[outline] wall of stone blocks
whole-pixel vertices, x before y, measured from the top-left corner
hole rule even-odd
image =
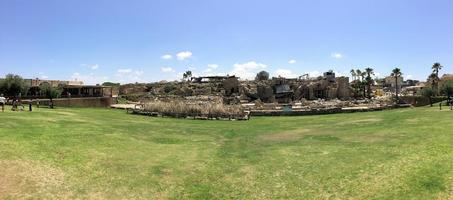
[[[110,107],[110,105],[118,103],[117,102],[117,98],[113,97],[89,97],[85,98],[64,98],[54,99],[53,101],[55,106],[58,107]],[[40,105],[45,106],[49,105],[49,100],[40,100]]]

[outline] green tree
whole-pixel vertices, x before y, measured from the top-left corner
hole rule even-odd
[[[185,79],[189,80],[192,76],[192,72],[191,71],[187,71],[183,73],[183,79]]]
[[[365,77],[366,73],[361,71],[360,69],[355,69],[357,70],[352,69],[350,72],[353,77],[354,80],[352,85],[356,97],[361,97],[361,96],[365,97]]]
[[[440,63],[436,62],[437,63],[434,63],[432,67],[433,73],[434,75],[435,73],[435,77],[433,77],[434,82],[432,83],[434,83],[433,88],[434,86],[437,93],[438,96],[440,90],[439,89],[439,83],[440,79],[439,76],[439,72],[443,67]]]
[[[352,80],[354,81],[356,78],[357,77],[356,72],[354,69],[351,69],[350,73],[351,73]]]
[[[356,73],[357,79],[356,84],[355,84],[358,90],[358,93],[361,94],[362,97],[365,97],[366,95],[366,84],[365,80],[366,72],[359,69],[357,69],[355,73]]]
[[[261,71],[258,73],[257,74],[255,78],[255,80],[260,81],[264,80],[268,80],[270,75],[269,74],[269,73],[265,71]]]
[[[368,98],[372,99],[371,98],[371,94],[372,92],[371,87],[374,82],[374,79],[373,81],[372,77],[374,74],[374,70],[371,68],[367,68],[365,69],[366,75],[366,84],[368,88],[367,89]]]
[[[421,95],[428,98],[429,100],[430,105],[432,108],[433,104],[432,101],[432,97],[435,96],[435,92],[432,88],[428,87],[426,87],[421,90]]]
[[[435,73],[431,73],[429,77],[428,78],[427,83],[428,81],[431,85],[432,90],[436,93],[434,94],[437,95],[438,93],[437,91],[438,89],[436,85],[437,81],[438,81],[438,77]]]
[[[49,84],[48,83],[44,83],[39,86],[41,93],[45,95],[46,98],[49,98],[51,104],[50,107],[53,108],[53,99],[56,98],[60,97],[63,90],[62,88],[58,87],[53,87]]]
[[[391,76],[395,78],[395,90],[396,98],[398,101],[398,82],[399,78],[404,74],[402,73],[400,68],[396,68],[392,70]]]
[[[6,96],[14,97],[18,97],[21,95],[26,95],[28,91],[30,85],[26,83],[26,82],[21,76],[12,74],[7,74],[4,79],[0,80],[0,93],[2,93]]]
[[[441,86],[441,90],[442,94],[448,97],[448,99],[449,101],[452,95],[453,97],[453,79],[448,79],[444,81],[443,81]]]
[[[357,92],[356,90],[356,87],[354,85],[356,77],[356,74],[354,69],[351,69],[350,74],[351,74],[352,82],[352,86],[351,84],[354,94],[355,96]]]
[[[102,86],[107,86],[116,87],[120,86],[120,83],[106,82],[102,83]]]

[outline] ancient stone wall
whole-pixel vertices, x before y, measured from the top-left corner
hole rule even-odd
[[[351,94],[348,77],[339,77],[335,78],[333,73],[325,77],[320,77],[313,79],[288,79],[280,77],[274,78],[270,80],[256,81],[240,81],[235,77],[207,77],[208,81],[203,81],[203,77],[195,78],[194,81],[173,82],[145,84],[133,84],[121,86],[120,91],[120,95],[140,94],[152,96],[171,95],[175,95],[183,97],[189,96],[212,95],[217,95],[222,96],[230,102],[251,102],[259,99],[264,102],[271,103],[271,102],[288,103],[304,99],[310,100],[323,99],[346,99],[350,98]],[[232,98],[236,98],[236,101],[232,101]]]
[[[342,99],[347,99],[351,97],[351,93],[352,93],[349,82],[349,77],[339,77],[336,79],[337,85],[337,98]]]
[[[54,105],[57,107],[110,107],[110,105],[118,103],[117,102],[117,98],[113,97],[88,97],[86,98],[65,98],[53,99]],[[45,106],[49,105],[50,100],[46,99],[44,100],[40,100],[40,105]]]

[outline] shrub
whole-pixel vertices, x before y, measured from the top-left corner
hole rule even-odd
[[[164,87],[164,92],[168,94],[169,93],[177,89],[177,87],[175,85],[171,84],[166,84]]]
[[[154,112],[159,113],[163,115],[178,116],[189,116],[194,117],[198,116],[213,117],[213,118],[235,116],[243,116],[244,112],[241,106],[237,105],[227,105],[215,103],[199,103],[199,104],[180,101],[165,102],[159,101],[152,101],[154,102],[149,102],[144,105],[144,110],[150,112]]]

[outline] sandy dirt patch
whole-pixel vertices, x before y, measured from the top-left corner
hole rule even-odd
[[[46,165],[31,161],[21,160],[0,160],[0,199],[6,199],[10,198],[15,199],[38,198],[57,199],[67,199],[68,195],[64,177],[64,173],[60,170]]]

